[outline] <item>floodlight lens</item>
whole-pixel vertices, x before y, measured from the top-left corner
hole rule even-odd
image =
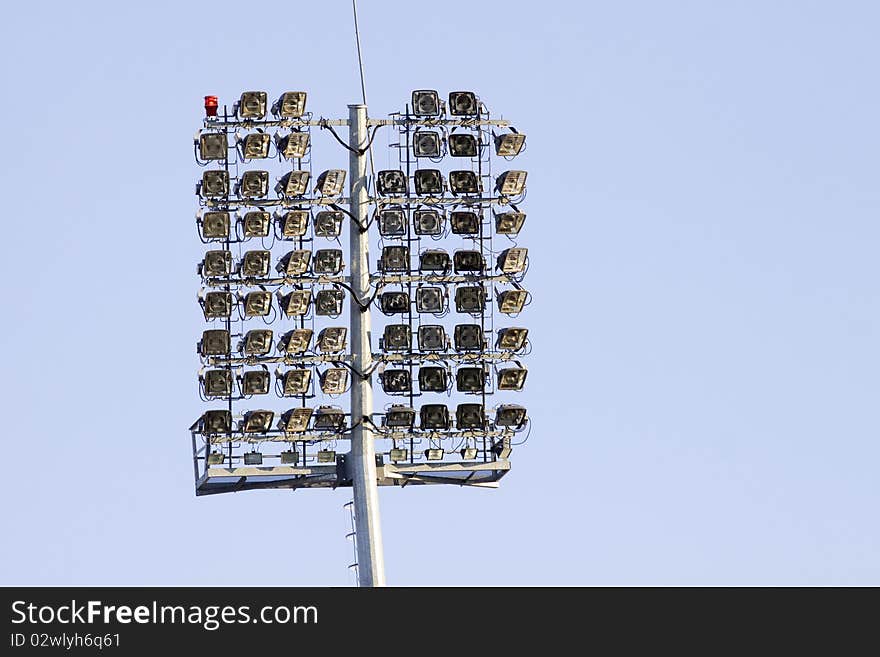
[[[208,170],[203,172],[202,177],[201,191],[203,196],[211,198],[223,197],[227,195],[229,191],[229,176],[227,172],[223,170]]]
[[[243,159],[247,160],[252,159],[263,159],[268,157],[270,139],[270,135],[266,133],[258,132],[246,135],[243,140],[242,147]]]
[[[480,325],[476,324],[460,324],[455,326],[454,333],[454,343],[456,351],[478,351],[482,349],[484,345],[483,333]]]
[[[527,369],[520,367],[505,368],[498,371],[498,384],[497,386],[499,390],[509,390],[518,391],[523,389],[527,374]]]
[[[238,189],[239,196],[246,198],[258,198],[265,197],[268,193],[269,175],[267,171],[254,170],[243,172]]]
[[[496,411],[495,424],[500,427],[510,427],[521,428],[527,419],[527,412],[525,408],[521,406],[512,404],[508,404],[499,406]]]
[[[206,253],[202,264],[201,271],[203,277],[219,277],[228,275],[231,270],[232,257],[230,252],[226,250],[211,250]]]
[[[500,313],[511,315],[517,314],[522,311],[528,298],[529,293],[525,290],[515,289],[517,290],[506,290],[500,293],[497,299]]]
[[[417,116],[437,116],[440,112],[440,105],[438,92],[434,90],[417,90],[412,92],[412,113]]]
[[[446,349],[447,345],[447,340],[444,327],[440,325],[421,325],[418,330],[418,341],[419,349],[423,351],[436,351]]]
[[[495,148],[497,156],[508,157],[516,156],[521,152],[525,142],[525,135],[518,133],[506,133],[495,137]]]
[[[283,396],[294,396],[308,393],[309,386],[311,379],[311,369],[294,369],[284,373],[282,378],[283,386]]]
[[[268,275],[271,256],[270,250],[255,250],[246,252],[243,257],[241,265],[241,274],[243,277],[250,278],[264,277]]]
[[[281,307],[287,317],[301,316],[306,314],[311,303],[311,290],[295,290],[287,294],[279,297]]]
[[[515,196],[520,194],[525,190],[525,186],[527,175],[527,171],[517,170],[513,170],[502,173],[496,180],[496,188],[502,195],[509,196]]]
[[[452,157],[476,157],[478,152],[477,138],[473,135],[465,133],[454,133],[449,135],[448,142],[449,152]]]
[[[409,249],[405,246],[387,246],[383,248],[380,263],[380,269],[384,272],[391,272],[395,271],[400,272],[409,270]]]
[[[270,429],[274,416],[274,412],[269,410],[261,410],[250,411],[245,413],[242,430],[246,433],[265,433]]]
[[[268,370],[260,369],[262,370],[249,370],[244,372],[242,379],[242,394],[247,396],[252,395],[257,395],[268,394],[270,385],[270,375]]]
[[[214,291],[205,293],[203,304],[203,308],[206,319],[225,318],[231,316],[232,296],[230,292],[218,291]]]
[[[241,345],[241,351],[246,356],[262,356],[268,354],[272,349],[273,335],[273,331],[269,329],[255,329],[247,332]]]
[[[342,192],[346,174],[345,170],[327,170],[320,174],[316,182],[316,189],[322,196],[333,197],[340,195]]]
[[[307,93],[300,91],[292,91],[283,93],[273,107],[274,114],[282,118],[298,118],[304,115],[307,98]]]
[[[267,291],[254,291],[246,294],[244,301],[244,307],[245,317],[267,316],[271,310],[271,293]]]
[[[473,116],[477,115],[479,110],[476,96],[473,92],[465,91],[458,91],[449,93],[449,110],[452,115],[459,116]]]
[[[286,433],[300,433],[306,431],[312,415],[312,409],[304,407],[287,410],[282,416],[279,428]]]
[[[393,428],[412,428],[414,424],[416,413],[414,409],[401,405],[392,405],[385,415],[385,426]],[[395,459],[392,455],[392,460],[406,460],[406,455],[401,459]]]
[[[247,91],[241,94],[238,109],[238,114],[240,118],[262,119],[266,114],[267,96],[266,92],[260,91]]]
[[[231,413],[227,410],[208,410],[201,416],[202,432],[206,434],[219,434],[231,432]]]
[[[313,270],[315,274],[327,274],[329,275],[341,273],[343,267],[342,262],[342,249],[321,249],[314,252]]]
[[[345,392],[348,382],[348,370],[344,368],[331,368],[322,373],[320,379],[321,389],[324,394],[332,394],[339,395]]]
[[[420,255],[420,271],[431,271],[448,272],[451,266],[451,262],[449,254],[445,251],[441,249],[430,249],[423,251]]]
[[[528,334],[528,329],[519,327],[510,327],[508,328],[503,328],[499,330],[496,345],[499,349],[507,351],[519,351],[525,347]]]
[[[450,218],[451,229],[453,234],[465,234],[467,235],[479,233],[481,221],[477,213],[469,211],[457,211],[451,213]]]
[[[380,378],[384,392],[388,394],[392,394],[409,393],[412,388],[412,384],[410,372],[405,369],[388,369],[381,373]]]
[[[437,210],[418,210],[414,212],[414,225],[416,234],[420,235],[439,236],[443,230],[443,217]]]
[[[304,249],[298,249],[285,254],[281,259],[276,267],[277,271],[288,276],[300,276],[306,273],[309,267],[311,256],[311,251]]]
[[[229,237],[230,221],[230,217],[229,212],[223,211],[210,211],[203,214],[201,222],[202,236],[205,239],[225,239]]]
[[[281,195],[287,197],[293,197],[300,196],[306,193],[310,175],[308,171],[300,170],[296,170],[287,173],[282,177],[280,182],[276,187],[276,191]]]
[[[313,329],[299,328],[288,332],[283,335],[279,343],[280,350],[287,354],[295,355],[304,353],[309,347],[313,334]]]
[[[318,349],[324,353],[337,353],[345,350],[346,346],[347,329],[344,327],[330,327],[322,329],[319,334],[317,342]]]
[[[379,212],[378,216],[379,230],[381,236],[388,237],[398,237],[406,234],[407,224],[405,212],[401,209],[387,209]]]
[[[476,250],[460,250],[455,253],[453,258],[454,262],[454,268],[456,273],[465,272],[482,272],[485,268],[485,261],[481,252]]]
[[[456,410],[456,426],[460,429],[481,429],[485,427],[486,423],[485,415],[482,404],[475,404],[467,403],[465,404],[459,404]]]
[[[481,191],[480,180],[474,171],[460,170],[458,171],[451,171],[449,175],[449,181],[451,192],[458,194],[475,194]]]
[[[420,392],[446,392],[448,388],[448,383],[447,372],[445,368],[434,366],[427,366],[420,368],[418,378]]]
[[[404,195],[407,191],[407,180],[405,174],[399,170],[385,170],[377,172],[377,190],[380,195]]]
[[[304,236],[307,228],[309,213],[305,210],[293,210],[283,214],[281,218],[282,236],[285,238],[294,238]]]
[[[327,406],[322,406],[317,409],[315,413],[314,428],[317,430],[341,430],[345,424],[345,413],[340,409]]]
[[[416,292],[416,304],[417,312],[437,314],[442,313],[445,309],[444,296],[443,291],[440,287],[430,286],[424,286],[418,288]]]
[[[200,158],[205,161],[214,160],[226,160],[228,147],[225,133],[202,133],[199,138],[199,150]]]
[[[502,272],[510,274],[523,272],[525,270],[528,253],[527,248],[518,247],[505,250],[498,256],[497,265]]]
[[[314,227],[315,235],[319,237],[323,237],[332,239],[340,236],[343,218],[343,213],[338,211],[319,211],[316,215],[314,221]]]
[[[428,404],[421,407],[420,412],[421,427],[424,429],[448,429],[450,426],[449,408],[443,404]]]
[[[385,314],[406,314],[409,310],[410,302],[408,294],[404,292],[385,292],[380,295],[380,309]]]
[[[484,391],[486,377],[484,368],[480,367],[460,367],[456,373],[456,387],[459,392],[466,392],[473,393]]]
[[[436,158],[440,156],[440,136],[438,132],[430,131],[417,131],[413,137],[413,152],[415,157],[421,157]]]
[[[252,211],[245,214],[243,220],[243,229],[245,238],[260,237],[265,237],[269,235],[270,216],[268,212],[262,211]]]
[[[215,369],[206,371],[203,379],[204,389],[204,393],[206,397],[225,397],[230,395],[232,391],[232,381],[231,370],[227,369]]]
[[[496,233],[510,235],[515,235],[519,233],[525,221],[526,214],[521,212],[505,212],[495,215],[495,221]]]
[[[415,190],[417,195],[427,195],[431,194],[435,195],[442,194],[443,190],[443,178],[440,170],[430,169],[421,169],[414,172]]]
[[[439,448],[429,448],[424,451],[425,458],[428,460],[438,461],[443,459],[445,453],[443,449]]]
[[[387,351],[394,351],[409,350],[411,346],[411,329],[409,325],[405,324],[390,324],[385,326],[383,334],[383,349]]]
[[[212,329],[203,331],[202,338],[200,345],[200,352],[202,356],[221,355],[230,355],[230,339],[229,332],[224,329]]]
[[[322,290],[318,291],[315,297],[315,314],[321,316],[328,316],[335,317],[341,314],[345,297],[345,291],[333,289],[331,290]]]
[[[481,314],[485,309],[485,289],[481,286],[461,286],[456,289],[455,297],[456,313]]]
[[[276,145],[283,158],[290,160],[303,158],[308,150],[310,140],[309,133],[305,132],[293,132],[287,135],[276,135]]]

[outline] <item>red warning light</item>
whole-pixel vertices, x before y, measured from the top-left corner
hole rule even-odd
[[[204,106],[207,117],[212,117],[217,115],[218,107],[218,96],[204,96]]]

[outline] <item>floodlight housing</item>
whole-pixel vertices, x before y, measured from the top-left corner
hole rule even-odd
[[[468,367],[459,367],[456,373],[456,388],[458,392],[474,393],[481,392],[485,389],[486,372],[484,367]]]
[[[485,289],[481,286],[460,286],[456,288],[455,299],[456,312],[460,313],[475,314],[481,314],[485,309],[486,294]]]
[[[308,210],[294,210],[283,213],[280,218],[282,236],[285,238],[292,238],[301,237],[305,235],[307,229],[309,214]]]
[[[439,195],[443,193],[444,187],[443,177],[439,169],[421,169],[414,172],[415,193],[418,195]]]
[[[221,277],[230,274],[232,263],[232,256],[230,251],[226,250],[211,250],[206,252],[201,267],[201,273],[203,277]]]
[[[418,329],[418,343],[420,351],[441,351],[447,348],[448,342],[443,325],[421,325]]]
[[[264,369],[259,369],[255,370],[248,370],[244,372],[241,382],[241,393],[246,396],[268,394],[270,386],[270,374],[268,370]]]
[[[340,273],[343,268],[343,264],[342,259],[343,255],[341,249],[320,249],[315,251],[312,265],[313,273],[320,275],[331,275]]]
[[[416,291],[416,306],[417,312],[422,313],[440,314],[445,311],[445,296],[442,288],[434,286],[419,286]]]
[[[498,330],[498,336],[496,341],[496,345],[498,349],[506,351],[519,351],[525,347],[529,329],[520,327],[509,327]]]
[[[450,220],[451,230],[453,234],[463,234],[467,235],[478,234],[480,231],[481,220],[478,214],[472,211],[453,211],[450,216]]]
[[[273,331],[270,329],[254,329],[248,331],[245,335],[240,346],[240,351],[246,356],[261,356],[266,355],[272,350],[273,338]]]
[[[227,369],[214,369],[205,371],[203,379],[203,389],[206,397],[224,397],[229,396],[232,392],[232,379],[231,370]]]
[[[223,355],[229,355],[231,352],[229,331],[222,329],[212,329],[203,331],[201,340],[199,344],[199,351],[202,356]]]
[[[462,449],[461,448],[460,452],[462,459],[467,461],[476,460],[478,453],[478,449],[475,447],[466,447]]]
[[[404,448],[392,448],[389,452],[389,459],[393,462],[405,462],[409,460],[409,451]]]
[[[393,245],[393,246],[384,246],[379,264],[380,270],[384,272],[404,272],[409,271],[409,249],[407,246]]]
[[[438,116],[440,113],[440,106],[439,95],[436,90],[414,90],[412,94],[411,110],[413,115],[418,116]]]
[[[306,249],[296,249],[284,255],[276,266],[278,272],[287,276],[303,276],[308,270],[311,257],[311,251]]]
[[[345,297],[345,292],[338,289],[325,289],[317,292],[315,296],[315,314],[319,316],[326,316],[335,317],[341,314]]]
[[[527,214],[520,212],[503,212],[495,215],[495,225],[496,233],[508,235],[517,235],[521,230]]]
[[[223,452],[217,452],[213,451],[208,454],[207,459],[207,465],[222,465],[226,458]]]
[[[299,407],[288,410],[283,413],[279,422],[279,429],[286,433],[301,433],[307,430],[313,412],[311,408],[305,407]]]
[[[336,353],[344,351],[346,347],[347,327],[328,327],[321,330],[317,339],[317,344],[318,350],[324,353]]]
[[[204,294],[202,302],[204,315],[208,319],[225,318],[231,316],[232,300],[232,296],[230,292],[222,291],[212,291]]]
[[[286,294],[278,293],[279,303],[282,310],[287,317],[303,316],[307,313],[311,302],[311,289],[304,290],[294,290]]]
[[[418,378],[420,392],[438,392],[442,393],[447,391],[449,387],[447,372],[445,368],[437,366],[424,366],[419,369]]]
[[[333,169],[322,172],[318,177],[316,183],[316,189],[322,196],[329,197],[333,197],[338,196],[342,193],[346,175],[346,171],[339,169]]]
[[[501,194],[505,196],[515,196],[519,195],[525,190],[525,186],[527,175],[527,171],[517,170],[503,172],[496,180],[496,189]]]
[[[250,211],[245,214],[242,221],[244,238],[265,237],[269,235],[270,219],[270,214],[265,211]]]
[[[313,334],[313,330],[308,328],[297,328],[286,333],[282,336],[279,342],[279,350],[289,355],[296,355],[304,353],[309,347]]]
[[[529,294],[526,290],[518,289],[506,290],[498,294],[497,299],[499,310],[502,314],[514,315],[520,313],[523,309],[528,299]]]
[[[237,187],[237,192],[240,197],[245,198],[262,198],[268,195],[269,175],[267,171],[257,170],[250,170],[243,173]]]
[[[214,239],[228,239],[230,232],[230,216],[228,211],[209,211],[204,213],[201,219],[201,232],[203,239],[209,240]]]
[[[451,267],[451,260],[449,255],[445,250],[439,249],[428,249],[421,253],[419,259],[420,263],[419,268],[422,271],[429,271],[448,272]]]
[[[456,273],[467,272],[481,272],[486,268],[485,260],[482,254],[479,250],[460,250],[455,252],[453,257],[454,269]]]
[[[240,273],[242,277],[249,278],[262,278],[268,275],[271,256],[270,250],[255,250],[246,252],[243,256],[240,268]]]
[[[330,406],[321,406],[315,411],[313,425],[316,430],[327,431],[338,431],[344,428],[345,424],[345,414],[342,409]]]
[[[475,172],[467,170],[457,170],[449,172],[449,184],[451,192],[455,194],[476,194],[482,191],[480,180]]]
[[[383,170],[376,173],[377,181],[377,192],[381,195],[386,196],[405,195],[407,191],[407,180],[403,171],[397,170]]]
[[[412,428],[415,422],[416,412],[413,408],[402,405],[393,405],[385,412],[385,426],[392,428]],[[392,460],[405,460],[406,456],[402,459],[394,459],[392,456]]]
[[[504,250],[497,258],[497,267],[504,273],[512,274],[516,273],[520,273],[525,270],[528,253],[528,248],[517,247]]]
[[[244,465],[262,465],[263,457],[261,453],[257,451],[252,451],[244,454]]]
[[[285,135],[276,134],[275,139],[277,149],[283,158],[290,160],[303,158],[308,150],[310,139],[309,133],[295,131]]]
[[[336,460],[336,450],[321,450],[317,452],[317,463],[334,463]]]
[[[457,405],[456,414],[456,427],[460,429],[483,429],[487,423],[485,412],[482,404],[466,403]]]
[[[270,312],[272,304],[271,301],[271,292],[261,290],[247,293],[244,298],[244,314],[246,318],[261,316],[267,316]]]
[[[416,158],[422,157],[433,158],[440,157],[441,142],[439,133],[435,131],[418,130],[414,134],[412,143],[413,153]]]
[[[275,189],[278,194],[285,197],[294,197],[304,195],[307,191],[310,173],[304,170],[294,170],[283,175]]]
[[[468,91],[455,91],[449,93],[449,101],[448,108],[451,115],[458,116],[476,116],[479,112],[479,106],[475,93]]]
[[[499,135],[495,135],[494,139],[496,155],[504,157],[510,157],[518,155],[522,150],[525,143],[525,135],[520,133],[511,132]]]
[[[408,351],[411,347],[411,327],[407,324],[389,324],[384,327],[382,342],[382,349],[386,351]]]
[[[394,208],[390,209],[385,209],[378,212],[378,217],[379,233],[384,237],[396,237],[405,236],[407,229],[407,221],[405,211],[401,208]]]
[[[348,383],[349,373],[348,369],[342,368],[330,368],[321,373],[320,378],[320,385],[323,393],[330,395],[339,395],[345,393]]]
[[[479,351],[483,349],[484,345],[484,340],[482,328],[479,324],[459,324],[455,326],[453,343],[457,351]]]
[[[201,190],[202,196],[209,198],[225,197],[229,192],[229,176],[227,171],[223,170],[207,170],[202,173]]]
[[[452,157],[467,157],[472,158],[478,156],[478,142],[474,135],[467,133],[451,133],[448,138],[448,144],[449,152]]]
[[[405,292],[384,292],[379,296],[380,308],[385,315],[398,314],[405,314],[409,312],[410,302],[409,295]]]
[[[271,137],[268,133],[259,132],[255,132],[246,135],[240,142],[242,156],[244,160],[257,159],[263,159],[268,157]]]
[[[283,93],[273,105],[272,110],[273,114],[281,118],[299,118],[305,113],[305,109],[307,98],[307,93],[302,91],[289,91]]]
[[[311,380],[311,369],[299,368],[286,371],[282,375],[282,395],[286,397],[291,396],[303,395],[308,393]]]
[[[425,404],[420,409],[420,425],[422,429],[450,429],[450,419],[449,410],[447,406],[443,404]]]
[[[227,156],[228,145],[227,138],[225,133],[207,132],[209,133],[202,133],[199,137],[199,153],[201,160],[205,161],[214,160],[225,160]]]
[[[316,236],[332,239],[340,236],[342,228],[342,224],[344,216],[342,212],[338,211],[318,211],[314,219],[314,231]]]
[[[416,210],[413,215],[414,230],[417,235],[438,236],[442,234],[443,230],[443,216],[438,210]]]
[[[411,374],[408,369],[387,369],[379,375],[383,390],[387,394],[398,394],[411,392],[412,386]]]
[[[242,93],[237,108],[239,118],[261,119],[266,115],[267,105],[267,94],[263,91],[247,91]]]
[[[498,390],[503,390],[518,391],[523,389],[527,376],[527,370],[522,367],[513,367],[500,369],[497,376],[497,386]]]
[[[202,434],[227,434],[231,432],[231,414],[229,410],[209,410],[204,412],[200,419],[199,423]]]
[[[429,448],[424,451],[425,458],[428,460],[438,461],[443,459],[445,453],[442,448]]]
[[[521,428],[527,420],[527,411],[525,407],[514,404],[505,404],[498,407],[496,411],[495,421],[495,425],[499,427],[506,427]]]
[[[299,461],[299,453],[294,450],[285,450],[280,453],[280,461],[282,465],[296,465]]]

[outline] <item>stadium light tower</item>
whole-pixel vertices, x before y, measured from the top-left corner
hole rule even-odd
[[[272,101],[264,91],[245,91],[231,109],[213,96],[206,97],[204,123],[195,138],[196,161],[204,168],[196,188],[199,204],[197,228],[207,250],[198,268],[202,286],[197,297],[207,324],[198,343],[200,395],[211,404],[191,427],[196,495],[267,489],[352,487],[359,584],[378,587],[385,583],[377,487],[440,483],[494,488],[508,471],[515,436],[529,427],[526,408],[507,399],[489,408],[489,398],[522,391],[528,373],[521,359],[531,350],[526,327],[508,325],[531,300],[521,283],[528,268],[528,251],[515,243],[524,225],[525,170],[493,171],[493,161],[515,158],[524,150],[525,138],[504,120],[492,119],[485,103],[472,91],[452,91],[444,100],[436,90],[419,89],[402,110],[381,119],[369,119],[366,104],[350,104],[348,119],[316,119],[306,109],[307,93],[289,90]],[[329,131],[349,153],[349,168],[311,172],[312,128]],[[396,133],[397,168],[368,174],[368,151],[380,127]],[[334,247],[344,221],[349,224],[348,254]],[[331,402],[349,396],[349,413]],[[383,411],[374,410],[374,392],[383,399]],[[348,141],[339,137],[335,127],[348,126]],[[349,326],[338,325],[348,303]],[[370,245],[376,245],[377,262],[370,262]],[[459,402],[454,406],[445,403],[453,394]]]

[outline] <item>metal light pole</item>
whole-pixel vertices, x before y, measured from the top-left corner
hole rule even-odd
[[[351,438],[350,467],[353,489],[359,586],[376,587],[385,585],[384,559],[381,533],[374,438],[369,421],[373,413],[372,376],[359,376],[359,372],[368,372],[371,365],[370,318],[369,246],[368,233],[360,228],[367,225],[368,195],[366,185],[367,107],[362,104],[349,105],[349,144],[351,148],[349,182],[350,210],[356,221],[350,222],[349,242],[350,250],[351,286],[356,297],[350,305],[350,324],[353,374],[351,392]]]

